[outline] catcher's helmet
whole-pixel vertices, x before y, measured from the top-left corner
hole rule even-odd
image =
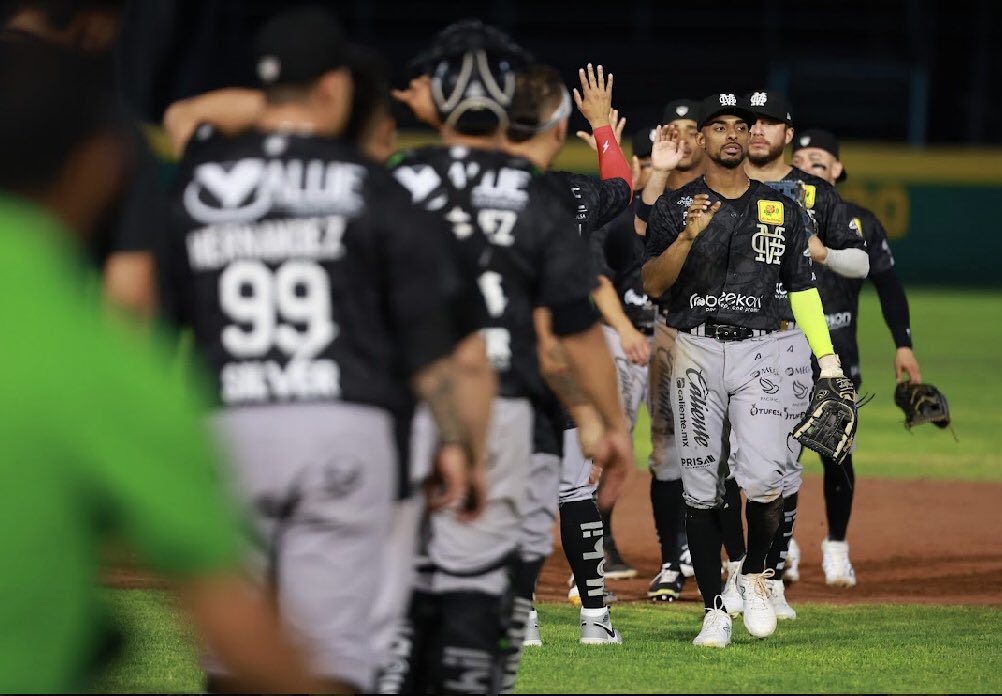
[[[491,133],[507,125],[508,120],[507,111],[514,93],[516,72],[531,61],[531,56],[501,31],[474,19],[456,22],[440,32],[429,49],[418,56],[411,64],[412,70],[430,76],[433,101],[443,123],[464,134],[479,135]]]

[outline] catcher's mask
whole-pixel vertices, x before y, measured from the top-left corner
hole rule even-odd
[[[442,123],[461,133],[469,135],[486,135],[506,127],[508,123],[507,111],[515,91],[516,72],[530,61],[530,56],[504,33],[477,20],[464,20],[446,28],[438,35],[431,48],[412,62],[412,68],[430,76],[432,97]]]

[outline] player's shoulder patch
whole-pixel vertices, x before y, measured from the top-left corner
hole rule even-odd
[[[809,210],[814,208],[816,200],[817,186],[810,184],[804,184],[805,196],[804,205]]]
[[[862,237],[863,235],[863,227],[862,223],[861,218],[857,217],[853,217],[850,222],[850,229],[855,232],[857,236]]]
[[[773,225],[782,225],[785,220],[785,211],[783,203],[779,201],[767,200],[757,200],[758,215],[758,219],[761,223]]]

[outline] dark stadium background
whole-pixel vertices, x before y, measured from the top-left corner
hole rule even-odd
[[[797,2],[789,0],[672,3],[652,0],[597,2],[486,0],[476,3],[408,1],[345,0],[327,3],[341,18],[352,40],[378,48],[396,69],[395,82],[403,81],[402,67],[440,28],[459,18],[475,16],[506,29],[541,61],[555,65],[570,82],[577,68],[589,61],[604,63],[616,76],[616,103],[635,126],[659,119],[661,105],[671,97],[700,97],[715,91],[747,92],[762,88],[783,89],[792,97],[798,127],[824,126],[848,139],[914,143],[1002,143],[1002,4],[991,0],[894,0]],[[297,4],[300,0],[141,0],[133,3],[126,25],[121,64],[125,88],[142,117],[156,123],[169,101],[217,87],[253,83],[249,49],[254,29],[275,10]]]

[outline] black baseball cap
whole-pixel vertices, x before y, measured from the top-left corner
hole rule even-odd
[[[352,57],[352,50],[337,19],[330,11],[320,5],[307,5],[288,10],[277,15],[264,24],[257,34],[255,44],[255,62],[257,75],[264,86],[284,84],[307,84],[328,72],[349,65]]]
[[[656,132],[656,126],[648,126],[634,133],[631,140],[633,156],[643,159],[651,157],[653,143]]]
[[[699,112],[700,104],[696,100],[686,99],[677,99],[667,104],[663,110],[662,125],[668,124],[675,120],[684,119],[688,119],[699,122]]]
[[[747,107],[747,103],[732,93],[717,93],[704,98],[699,107],[699,117],[697,123],[698,128],[702,129],[713,117],[723,114],[737,115],[744,120],[751,126],[756,120],[756,114]]]
[[[817,148],[827,152],[837,159],[840,159],[840,150],[839,143],[835,135],[829,131],[822,129],[808,129],[798,134],[794,139],[794,152],[806,148]],[[837,180],[839,182],[844,181],[847,177],[847,172],[843,169]]]
[[[756,91],[744,96],[745,103],[755,114],[774,119],[785,123],[789,126],[793,126],[792,110],[788,100],[784,94],[778,91],[773,90],[769,91]]]

